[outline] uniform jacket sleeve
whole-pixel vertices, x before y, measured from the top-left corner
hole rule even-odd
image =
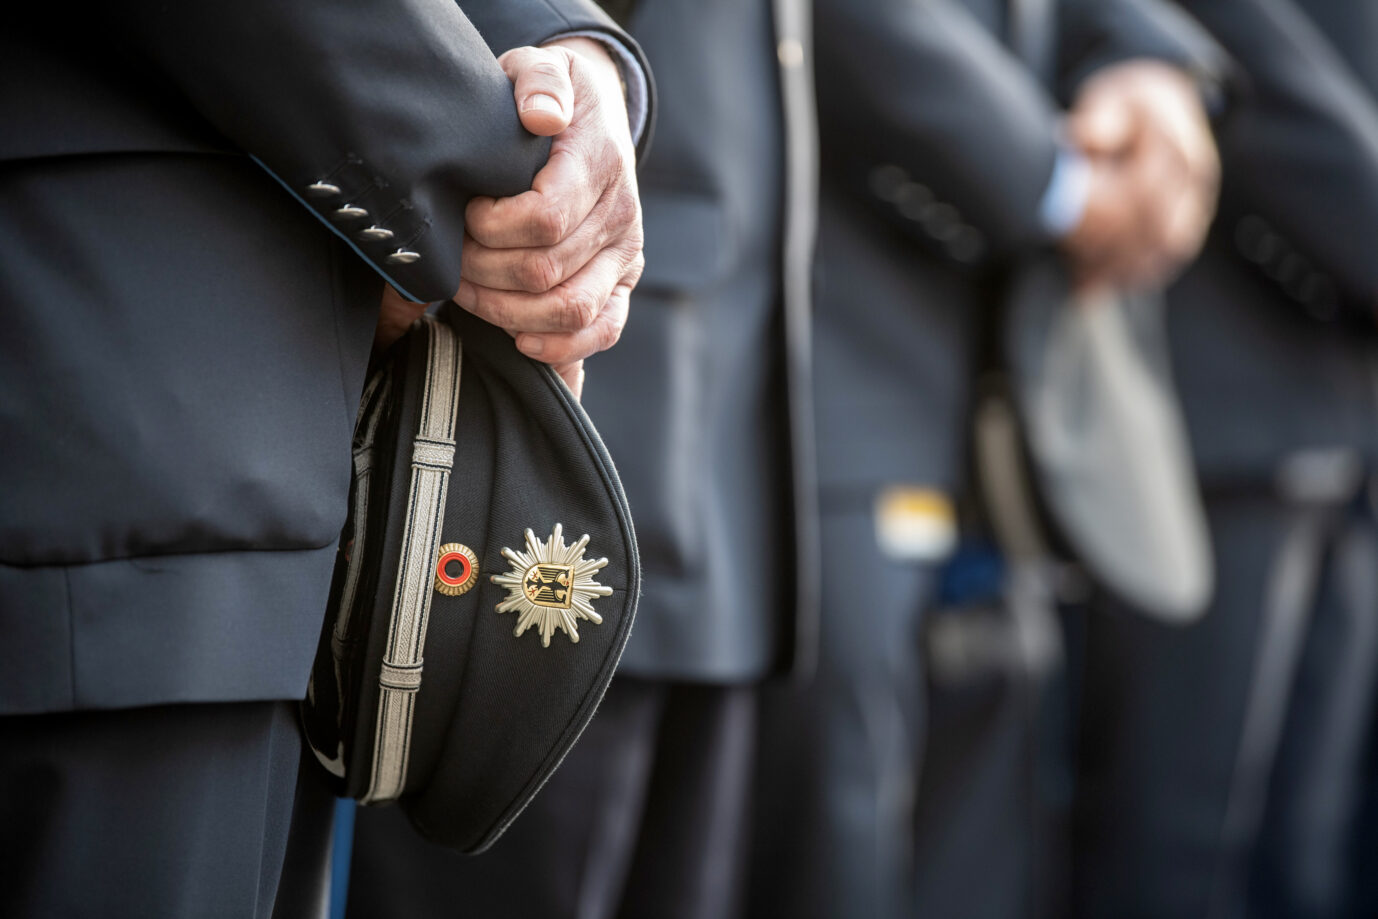
[[[474,194],[511,195],[526,189],[547,155],[549,141],[527,134],[518,121],[509,83],[477,28],[451,0],[370,0],[348,5],[322,0],[201,0],[192,4],[137,0],[102,7],[108,34],[136,58],[154,68],[234,145],[246,152],[404,294],[418,300],[448,299],[459,284],[463,208]],[[550,24],[568,19],[551,0],[477,3],[495,34],[500,23],[522,19]]]
[[[1134,58],[1150,58],[1174,64],[1194,76],[1207,94],[1226,94],[1232,86],[1233,73],[1228,55],[1202,26],[1175,6],[1160,0],[1061,0],[1058,27],[1058,93],[1064,103],[1070,103],[1080,82],[1102,68]]]
[[[818,89],[825,169],[832,181],[841,178],[898,220],[900,226],[926,242],[963,235],[980,245],[968,246],[971,261],[985,252],[1015,249],[1044,239],[1037,221],[1037,205],[1047,183],[1057,151],[1057,109],[1054,101],[987,28],[959,4],[944,0],[817,0],[815,33]]]
[[[1306,302],[1318,297],[1354,301],[1367,315],[1378,292],[1378,263],[1372,248],[1378,237],[1378,105],[1308,19],[1288,0],[1186,0],[1183,5],[1209,27],[1246,73],[1247,85],[1221,132],[1224,179],[1222,219],[1229,221],[1243,254],[1297,299]]]

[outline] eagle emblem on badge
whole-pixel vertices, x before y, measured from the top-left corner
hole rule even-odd
[[[508,589],[508,597],[496,606],[497,613],[519,611],[519,617],[513,634],[519,636],[535,625],[543,646],[548,647],[556,629],[564,631],[573,644],[579,641],[578,620],[583,619],[599,625],[603,619],[592,607],[593,598],[612,595],[613,588],[595,582],[591,576],[608,564],[608,558],[589,560],[584,558],[584,551],[591,538],[586,534],[569,547],[564,544],[561,524],[556,523],[549,540],[539,541],[531,529],[525,531],[526,551],[502,550],[502,554],[512,564],[509,571],[491,576],[492,583]]]

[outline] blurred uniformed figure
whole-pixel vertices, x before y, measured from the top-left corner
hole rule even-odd
[[[1354,819],[1366,781],[1365,742],[1371,737],[1375,669],[1378,665],[1378,545],[1372,480],[1378,453],[1378,347],[1374,326],[1378,268],[1378,116],[1372,81],[1378,18],[1365,0],[1188,0],[1182,4],[1210,28],[1247,74],[1247,86],[1220,132],[1224,177],[1221,212],[1201,261],[1170,291],[1170,329],[1177,374],[1205,492],[1218,563],[1215,601],[1203,621],[1184,630],[1155,625],[1110,606],[1088,620],[1082,700],[1074,914],[1089,917],[1326,917],[1372,915],[1350,901],[1354,867],[1375,857],[1356,848]],[[1334,45],[1303,14],[1313,4]]]
[[[749,915],[763,917],[1018,916],[1030,897],[1030,853],[1022,783],[1031,728],[1027,691],[1057,653],[1045,599],[1040,622],[1013,621],[1003,602],[1010,579],[1002,547],[970,541],[941,579],[939,569],[958,546],[969,412],[979,349],[1007,273],[1026,258],[1069,264],[1086,287],[1151,281],[1196,252],[1214,201],[1214,152],[1199,91],[1222,66],[1218,48],[1194,25],[1158,3],[1112,0],[1062,2],[815,0],[823,166],[815,352],[822,534],[823,613],[816,678],[766,693],[762,713]],[[949,644],[971,645],[971,654],[941,675],[983,694],[974,707],[962,690],[929,694],[921,635],[925,615],[940,597],[967,608]],[[1174,224],[1163,204],[1183,207],[1196,223]],[[1144,169],[1166,168],[1167,186],[1145,180]],[[1184,139],[1170,131],[1183,124],[1196,133]],[[1068,297],[1065,280],[1052,293]]]
[[[807,369],[809,286],[816,206],[816,159],[807,2],[799,0],[640,0],[628,25],[653,63],[660,101],[654,151],[639,172],[646,231],[646,262],[621,348],[589,364],[583,402],[614,456],[633,511],[644,574],[637,619],[618,673],[589,728],[540,794],[490,852],[464,859],[421,841],[398,813],[360,809],[350,892],[350,917],[643,917],[725,919],[736,910],[755,736],[757,685],[772,675],[808,668],[816,638],[814,485]]]
[[[1378,707],[1369,702],[1369,724],[1359,769],[1362,785],[1362,799],[1357,830],[1348,849],[1346,863],[1339,869],[1347,872],[1349,880],[1345,897],[1345,914],[1352,916],[1378,916],[1378,871],[1374,870],[1378,854]],[[1329,40],[1368,92],[1370,100],[1378,100],[1378,54],[1373,53],[1378,44],[1378,5],[1364,0],[1303,0],[1304,9]],[[1318,666],[1324,669],[1325,661],[1318,661]],[[1361,294],[1356,305],[1364,301]]]

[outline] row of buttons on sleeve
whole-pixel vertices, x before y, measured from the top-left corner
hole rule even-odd
[[[1249,215],[1240,219],[1236,226],[1235,243],[1241,254],[1256,265],[1292,299],[1303,306],[1315,319],[1328,322],[1337,319],[1341,308],[1335,284],[1292,247],[1285,237],[1278,233],[1262,218],[1255,215]]]
[[[354,223],[366,220],[370,217],[368,210],[349,203],[344,203],[328,212],[329,217],[338,223]],[[321,201],[340,198],[343,194],[340,187],[327,181],[321,180],[307,186],[305,190],[308,197]],[[375,224],[371,224],[353,233],[357,241],[374,243],[391,241],[395,235],[393,231]],[[401,246],[383,259],[387,264],[396,266],[409,265],[418,261],[421,257],[420,253]]]
[[[900,216],[919,225],[928,236],[940,243],[949,257],[962,264],[973,264],[985,256],[986,240],[979,230],[963,221],[961,213],[952,205],[937,199],[928,187],[912,179],[904,168],[892,164],[883,164],[872,169],[869,176],[869,187],[877,198],[893,207]]]

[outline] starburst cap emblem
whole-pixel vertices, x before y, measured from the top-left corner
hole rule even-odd
[[[496,606],[497,613],[520,612],[513,635],[519,636],[535,625],[544,647],[548,647],[556,629],[564,631],[572,643],[579,642],[578,619],[601,625],[602,618],[592,607],[593,598],[610,596],[614,590],[593,580],[592,575],[609,564],[607,559],[586,560],[583,554],[591,538],[586,534],[569,547],[564,544],[561,524],[556,523],[548,540],[540,541],[529,527],[525,532],[526,551],[501,550],[512,566],[509,571],[491,576],[491,582],[508,590],[508,597]]]

